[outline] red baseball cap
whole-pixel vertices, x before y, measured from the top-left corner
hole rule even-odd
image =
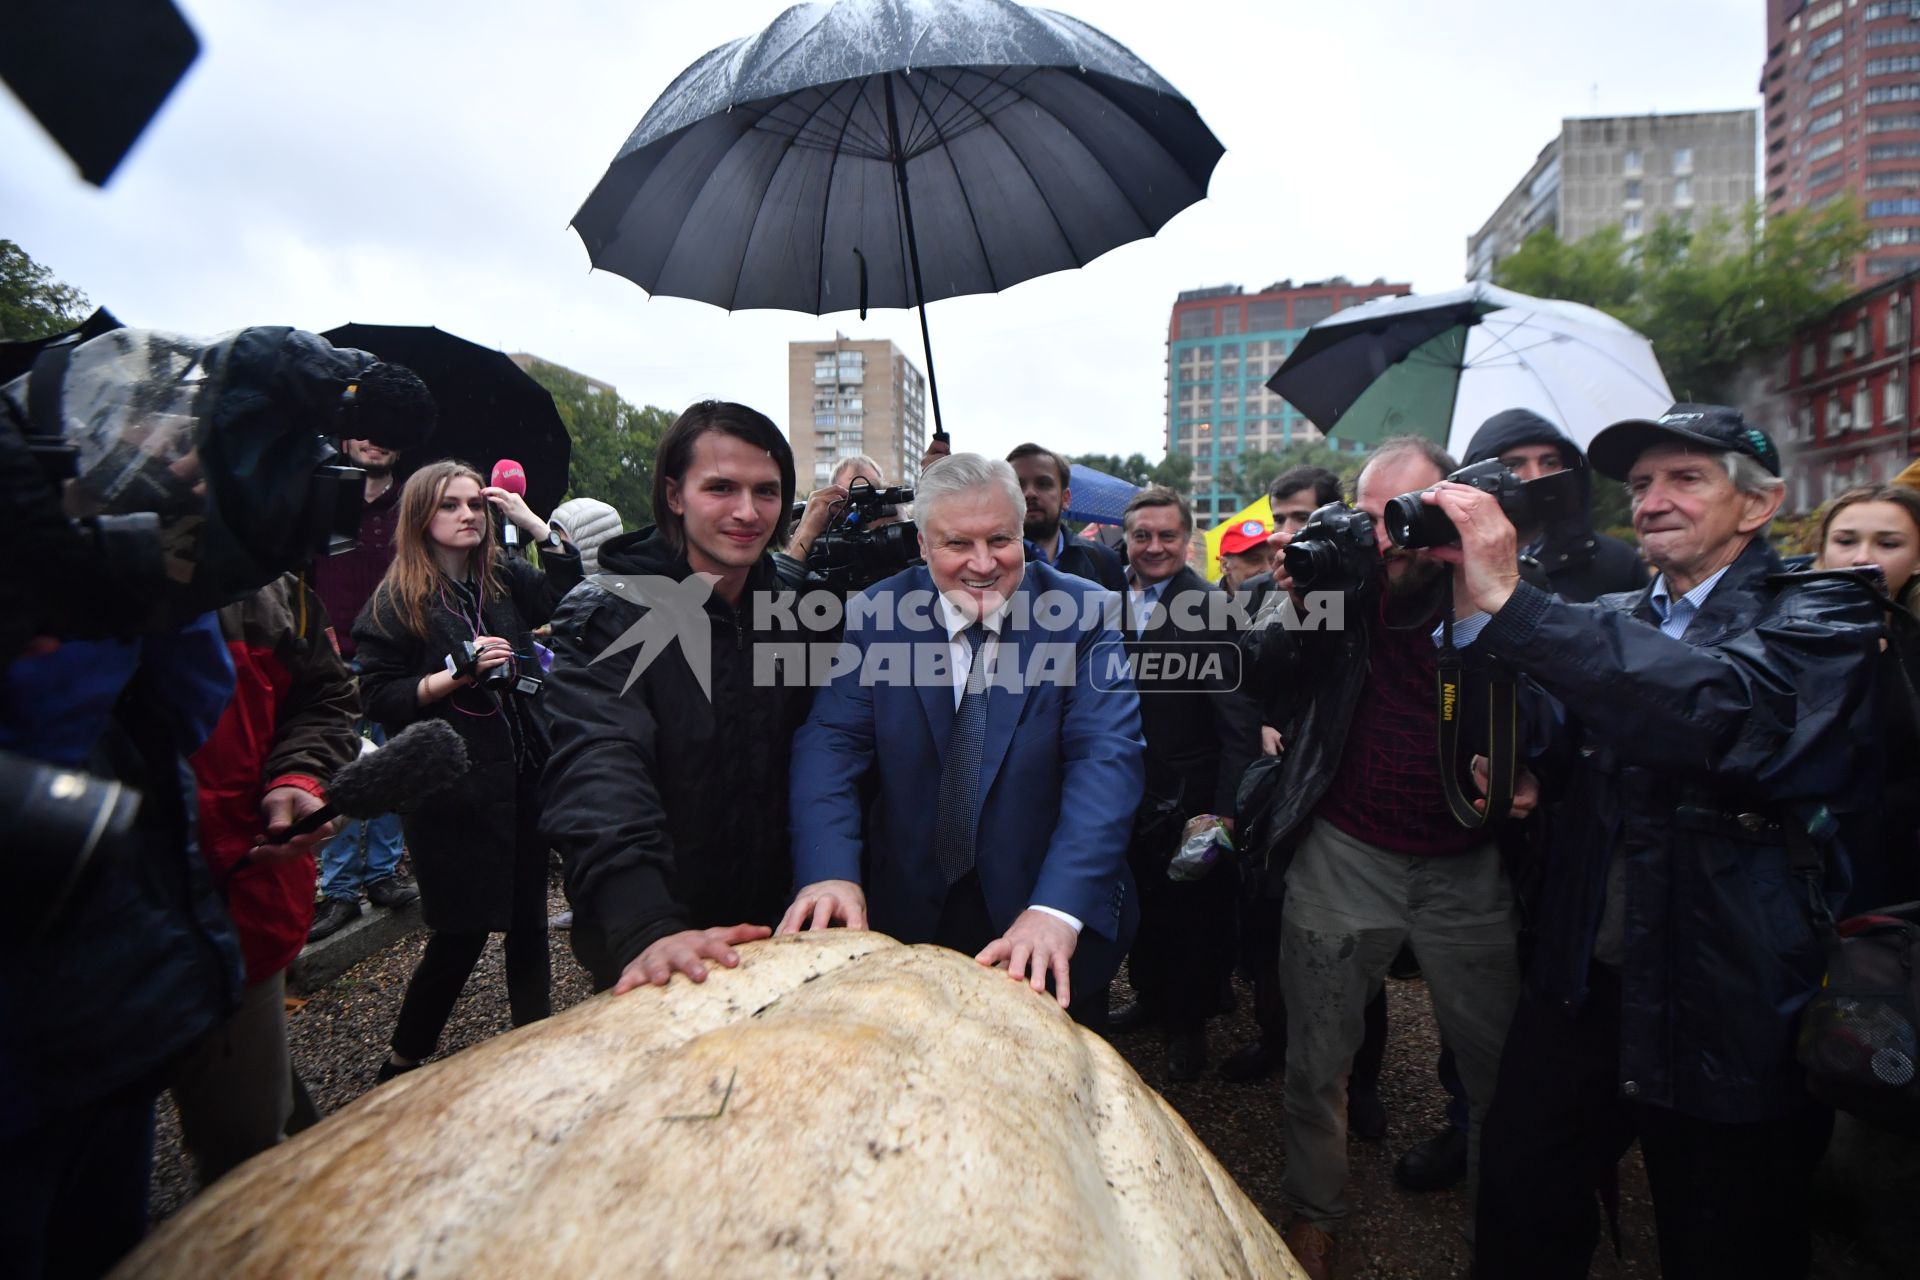
[[[1222,537],[1219,549],[1222,555],[1242,554],[1264,543],[1272,531],[1266,522],[1253,517],[1234,523]]]

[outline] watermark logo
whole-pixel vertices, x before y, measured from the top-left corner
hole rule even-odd
[[[711,703],[711,620],[704,609],[713,592],[714,577],[695,573],[682,580],[656,575],[618,576],[598,573],[587,580],[614,595],[645,610],[639,619],[590,661],[594,664],[637,646],[639,650],[620,693],[625,694],[671,642],[678,639],[683,657],[703,694]]]
[[[1083,678],[1099,691],[1218,692],[1240,688],[1243,660],[1236,642],[1223,636],[1270,627],[1292,630],[1343,629],[1346,597],[1338,592],[1308,592],[1297,602],[1288,592],[1273,592],[1255,617],[1243,601],[1218,592],[1187,594],[1130,619],[1118,595],[1100,591],[1015,593],[1001,615],[991,684],[1011,689],[1071,684]],[[742,600],[735,616],[751,634],[752,683],[757,687],[823,686],[847,678],[868,686],[950,686],[956,678],[944,611],[935,592],[925,589],[898,593],[864,593],[848,599],[833,591],[761,592]],[[644,612],[590,662],[596,663],[636,649],[620,693],[625,694],[675,641],[701,693],[712,701],[713,617],[707,609],[717,579],[697,573],[686,578],[601,573],[587,580]],[[1078,649],[1088,631],[1108,633],[1093,646],[1091,672],[1080,675]],[[862,646],[840,639],[842,630],[874,637]],[[1154,632],[1151,645],[1129,645],[1126,638]]]
[[[1114,640],[1095,645],[1092,656],[1091,686],[1103,692],[1132,687],[1139,693],[1226,693],[1240,688],[1242,663],[1239,647],[1231,641],[1161,641],[1148,646],[1132,646]]]

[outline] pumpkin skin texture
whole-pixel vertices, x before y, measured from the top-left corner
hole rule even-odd
[[[118,1277],[214,1277],[841,1277],[1299,1277],[1278,1235],[1178,1116],[1103,1040],[1078,1028],[1049,998],[948,949],[902,945],[880,934],[831,930],[741,945],[739,968],[586,1002],[385,1084],[316,1127],[252,1160],[195,1199],[121,1264]]]

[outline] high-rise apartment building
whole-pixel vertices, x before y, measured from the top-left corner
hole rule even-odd
[[[1173,306],[1168,335],[1167,448],[1194,459],[1191,494],[1197,519],[1204,525],[1239,510],[1243,496],[1231,489],[1229,473],[1242,454],[1324,441],[1324,433],[1265,385],[1309,326],[1345,308],[1377,297],[1410,294],[1411,286],[1378,280],[1363,286],[1338,278],[1296,286],[1288,279],[1249,295],[1238,284],[1182,291]]]
[[[1920,268],[1920,0],[1767,0],[1767,56],[1760,85],[1766,112],[1765,193],[1768,213],[1820,208],[1840,200],[1858,199],[1866,216],[1869,244],[1854,266],[1853,283],[1865,287]]]
[[[828,482],[839,460],[864,454],[878,462],[889,485],[915,475],[926,447],[925,377],[898,347],[888,340],[851,340],[837,333],[831,341],[789,343],[789,425],[802,493]]]
[[[1496,262],[1519,249],[1526,238],[1542,228],[1551,229],[1564,241],[1575,241],[1604,226],[1618,224],[1629,242],[1650,230],[1661,217],[1692,218],[1714,209],[1737,213],[1755,197],[1756,117],[1752,110],[1684,114],[1564,119],[1560,134],[1544,147],[1533,165],[1478,232],[1467,238],[1467,279],[1490,281]]]

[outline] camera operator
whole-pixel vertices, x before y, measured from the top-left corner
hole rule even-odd
[[[1810,915],[1810,893],[1836,902],[1846,877],[1826,836],[1833,823],[1876,803],[1881,765],[1873,695],[1880,626],[1874,595],[1860,583],[1824,574],[1785,578],[1763,535],[1784,495],[1774,443],[1727,407],[1678,404],[1659,420],[1615,423],[1590,444],[1593,468],[1629,485],[1635,529],[1658,576],[1648,589],[1579,606],[1516,580],[1514,528],[1492,496],[1449,483],[1427,496],[1459,531],[1461,545],[1434,553],[1456,564],[1457,612],[1456,641],[1528,676],[1542,705],[1524,719],[1550,733],[1538,767],[1563,795],[1540,900],[1538,939],[1485,1131],[1475,1274],[1536,1280],[1586,1275],[1599,1229],[1594,1196],[1637,1136],[1651,1188],[1664,1276],[1804,1277],[1809,1264],[1809,1177],[1831,1115],[1812,1105],[1794,1051],[1796,1019],[1826,968]],[[1793,848],[1827,862],[1825,886],[1801,880]]]
[[[1343,628],[1311,630],[1283,626],[1287,597],[1279,597],[1245,642],[1264,683],[1296,685],[1302,693],[1286,727],[1288,750],[1279,760],[1251,770],[1240,800],[1258,834],[1249,856],[1285,866],[1285,896],[1280,925],[1280,974],[1287,1015],[1285,1106],[1287,1164],[1281,1192],[1292,1218],[1286,1242],[1309,1276],[1321,1280],[1333,1270],[1334,1235],[1347,1215],[1346,1076],[1363,1038],[1363,1014],[1401,945],[1411,939],[1423,962],[1441,1030],[1456,1050],[1477,1129],[1492,1092],[1500,1048],[1518,993],[1514,901],[1488,833],[1460,825],[1447,804],[1437,761],[1436,655],[1430,634],[1443,609],[1447,568],[1431,553],[1390,546],[1382,515],[1391,496],[1437,484],[1455,468],[1443,449],[1424,439],[1400,436],[1378,446],[1357,480],[1358,511],[1325,508],[1296,536],[1286,555],[1295,593],[1338,587],[1346,594]]]
[[[792,560],[805,564],[816,541],[845,507],[850,495],[850,487],[859,480],[877,490],[886,486],[877,462],[863,454],[841,460],[835,468],[828,483],[809,494],[802,517],[796,525],[785,552]],[[902,517],[895,511],[883,514],[868,523],[869,528],[895,523]]]
[[[231,1014],[241,983],[241,952],[198,845],[187,757],[206,741],[235,691],[234,664],[212,609],[257,590],[357,528],[362,474],[341,467],[325,438],[347,435],[413,448],[432,430],[435,406],[416,376],[298,330],[252,327],[213,341],[128,329],[41,352],[31,374],[0,388],[0,504],[24,535],[0,576],[0,783],[9,794],[10,915],[0,936],[0,1185],[0,1252],[14,1275],[104,1273],[145,1231],[155,1098],[164,1068]]]

